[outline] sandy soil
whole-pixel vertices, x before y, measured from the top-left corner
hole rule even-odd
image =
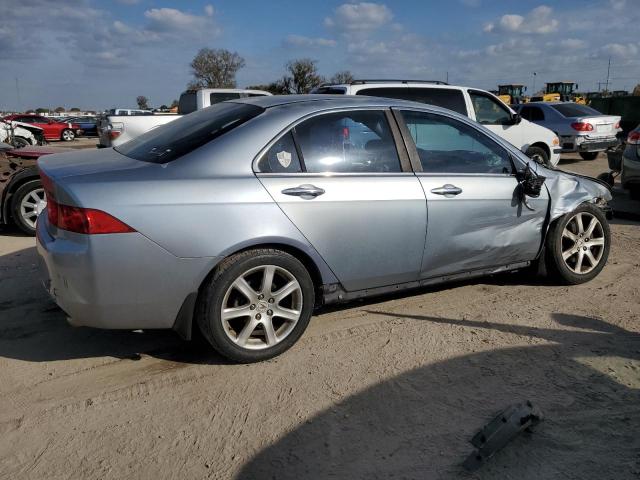
[[[114,332],[71,328],[40,288],[33,240],[6,229],[0,237],[0,479],[83,478],[317,478],[638,479],[640,474],[640,223],[614,220],[611,258],[600,276],[588,284],[569,288],[514,274],[418,291],[407,297],[388,297],[319,313],[298,345],[278,359],[256,365],[230,365],[201,345],[181,341],[171,332]],[[538,404],[547,418],[531,433],[519,437],[475,474],[466,474],[459,465],[471,451],[470,437],[497,412],[508,405],[526,399]]]

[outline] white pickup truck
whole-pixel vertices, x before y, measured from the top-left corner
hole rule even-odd
[[[227,100],[256,96],[268,96],[272,93],[259,90],[231,89],[201,89],[199,90],[188,90],[181,94],[178,107],[178,114],[164,113],[153,114],[139,110],[131,110],[124,114],[122,109],[118,109],[115,115],[110,112],[99,117],[97,124],[99,140],[98,148],[114,147],[126,142],[160,125],[173,121],[182,116]]]

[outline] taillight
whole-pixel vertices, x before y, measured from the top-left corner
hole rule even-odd
[[[343,132],[342,130],[343,138],[345,141],[349,140],[350,136],[350,132],[349,127],[343,127]]]
[[[123,131],[124,129],[124,124],[121,122],[114,122],[113,124],[109,124],[107,127],[108,132],[109,136],[110,139],[113,140],[119,137]]]
[[[589,123],[583,122],[573,122],[575,123],[571,123],[571,127],[575,130],[580,131],[593,131],[593,125]]]
[[[614,129],[620,129],[620,122],[618,122],[614,125]]]
[[[640,145],[640,131],[634,131],[630,132],[627,138],[627,144]]]
[[[72,232],[91,235],[94,234],[106,234],[125,233],[136,232],[133,228],[109,214],[100,210],[70,206],[57,203],[55,200],[48,198],[47,209],[49,222],[58,228]]]

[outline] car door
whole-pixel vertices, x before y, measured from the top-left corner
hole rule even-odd
[[[514,123],[512,112],[501,102],[496,98],[485,92],[474,90],[467,90],[471,101],[473,114],[472,118],[519,149],[524,145],[524,136],[522,126],[518,123]]]
[[[257,176],[283,211],[325,260],[346,290],[351,291],[412,281],[418,279],[426,233],[426,201],[420,182],[412,172],[404,146],[398,151],[401,138],[389,111],[378,109],[359,109],[317,114],[303,121],[272,143],[257,164]]]
[[[518,193],[518,184],[509,152],[486,134],[472,125],[445,115],[410,109],[403,109],[396,112],[403,134],[406,138],[411,161],[426,194],[428,222],[427,237],[421,271],[421,279],[530,261],[536,257],[542,240],[542,230],[547,211],[548,197],[546,190],[536,199],[528,199],[529,208],[521,202]]]
[[[45,139],[49,140],[54,139],[58,139],[57,132],[56,128],[52,126],[49,120],[43,117],[33,117],[33,124],[43,129],[43,134]]]

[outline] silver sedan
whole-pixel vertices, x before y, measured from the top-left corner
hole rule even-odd
[[[620,116],[604,115],[590,107],[572,102],[532,102],[514,107],[523,118],[545,127],[556,133],[560,139],[563,153],[578,152],[583,159],[592,160],[596,158],[599,152],[616,145],[618,141],[616,135],[620,130]]]
[[[552,276],[563,283],[575,284],[593,279],[605,265],[611,244],[606,214],[610,191],[597,181],[533,165],[522,152],[477,123],[449,110],[393,99],[315,95],[259,97],[222,103],[186,116],[113,149],[67,153],[44,158],[38,162],[49,205],[37,224],[37,246],[45,267],[48,290],[74,325],[127,329],[172,328],[187,339],[197,327],[217,351],[233,360],[250,363],[283,353],[302,335],[314,310],[320,305],[534,266],[543,261]]]

